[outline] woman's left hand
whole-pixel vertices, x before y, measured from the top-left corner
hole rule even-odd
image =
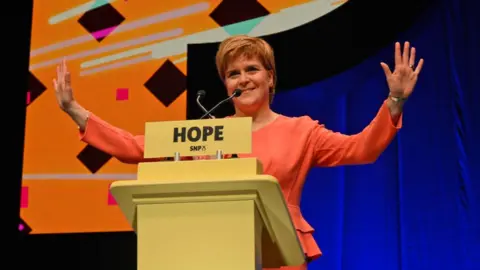
[[[400,43],[396,41],[395,48],[395,68],[392,73],[390,69],[387,64],[381,61],[381,65],[385,73],[388,86],[390,90],[390,95],[399,98],[406,99],[410,96],[413,91],[417,81],[418,76],[422,68],[424,62],[421,58],[415,68],[415,57],[416,51],[414,47],[410,48],[410,44],[408,41],[404,43],[403,54],[401,51]]]

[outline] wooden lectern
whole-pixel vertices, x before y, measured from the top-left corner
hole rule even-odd
[[[147,123],[145,133],[145,158],[153,158],[175,156],[175,161],[151,162],[139,163],[137,180],[115,181],[110,188],[113,196],[137,235],[138,247],[138,270],[253,270],[303,264],[305,260],[304,254],[288,211],[280,186],[274,177],[263,174],[261,162],[254,158],[241,158],[223,159],[223,154],[242,154],[251,152],[251,118],[230,118],[224,119],[180,121]],[[215,156],[206,160],[181,160],[182,156],[206,156]]]

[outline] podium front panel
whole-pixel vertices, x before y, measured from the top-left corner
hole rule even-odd
[[[252,121],[251,117],[239,117],[237,118],[209,119],[205,120],[170,121],[162,122],[152,122],[146,123],[145,135],[144,158],[155,158],[172,157],[177,153],[181,156],[194,156],[215,155],[219,150],[224,154],[247,154],[252,152]]]

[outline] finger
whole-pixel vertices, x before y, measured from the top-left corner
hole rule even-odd
[[[424,62],[424,60],[422,59],[420,59],[418,64],[415,70],[415,73],[418,74],[419,74],[423,66]]]
[[[386,77],[392,76],[390,75],[392,74],[390,69],[386,63],[382,62],[380,64],[384,72]]]
[[[63,73],[64,71],[63,66],[64,68],[63,63],[63,58],[62,61],[59,65],[60,75],[61,76],[63,77]]]
[[[407,65],[409,62],[410,46],[410,44],[407,40],[404,44],[402,61],[403,63],[403,64]]]
[[[61,73],[61,69],[60,65],[57,65],[56,69],[57,71],[57,78],[56,82],[58,85],[61,81],[62,76]]]
[[[395,44],[395,66],[400,65],[401,63],[401,59],[400,44],[401,43],[397,42]]]
[[[60,85],[63,83],[63,73],[61,64],[57,66],[57,84]]]
[[[413,46],[410,51],[410,53],[409,66],[413,68],[415,64],[416,49]]]
[[[65,84],[69,86],[70,86],[71,79],[70,72],[67,71],[65,74]]]
[[[57,92],[58,91],[57,88],[57,82],[55,78],[51,81],[53,81],[54,90]]]
[[[64,57],[63,60],[63,69],[64,73],[68,72],[66,61],[66,57]]]

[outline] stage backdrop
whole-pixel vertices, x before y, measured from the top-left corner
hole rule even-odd
[[[94,1],[75,0],[71,1],[34,1],[29,91],[27,95],[27,114],[21,211],[22,223],[19,228],[32,234],[117,231],[131,230],[108,190],[111,181],[122,179],[135,179],[136,166],[122,164],[108,155],[86,145],[79,140],[78,131],[71,119],[59,109],[55,99],[52,84],[56,66],[65,57],[72,75],[72,83],[76,99],[88,109],[112,124],[135,134],[143,134],[145,122],[186,119],[186,69],[187,44],[219,41],[233,34],[265,35],[290,29],[318,18],[341,6],[345,1],[272,0],[254,1],[209,1],[187,0],[174,1],[124,0],[98,0]]]
[[[392,65],[394,41],[410,40],[426,63],[415,92],[405,107],[404,127],[384,154],[372,165],[314,169],[308,177],[302,204],[306,219],[315,229],[314,235],[325,255],[310,265],[309,269],[348,269],[469,270],[480,269],[480,214],[479,210],[480,182],[479,156],[480,120],[477,66],[480,61],[478,1],[457,0],[421,1],[354,1],[344,3],[340,1],[186,1],[162,2],[130,0],[110,2],[36,2],[33,30],[30,91],[28,108],[22,204],[23,230],[33,229],[30,233],[128,231],[129,227],[108,194],[108,185],[115,179],[134,177],[135,167],[122,164],[78,141],[76,126],[57,108],[51,87],[55,64],[64,56],[68,57],[77,97],[81,103],[104,119],[135,134],[142,133],[145,121],[195,118],[200,113],[193,100],[198,89],[207,90],[206,103],[208,108],[226,95],[215,71],[213,57],[220,40],[234,33],[245,33],[264,36],[275,48],[278,66],[279,84],[273,106],[276,111],[290,116],[309,115],[335,131],[353,134],[362,130],[371,120],[388,94],[380,60]],[[45,237],[30,251],[43,259],[50,255],[48,266],[65,267],[55,259],[83,262],[76,269],[135,268],[134,236],[125,233],[58,236]],[[230,114],[232,107],[225,106],[215,113],[219,116]],[[89,22],[93,15],[101,25]]]

